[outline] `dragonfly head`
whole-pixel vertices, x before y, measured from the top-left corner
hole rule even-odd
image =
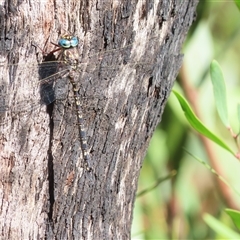
[[[64,34],[66,35],[61,36],[60,40],[58,41],[58,45],[62,48],[68,49],[69,48],[73,48],[77,46],[78,44],[78,38],[74,36],[68,34]]]

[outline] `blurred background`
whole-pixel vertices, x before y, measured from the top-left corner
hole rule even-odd
[[[132,239],[224,239],[210,228],[204,219],[206,213],[210,214],[235,231],[237,230],[229,216],[225,213],[224,209],[229,208],[240,210],[240,196],[233,189],[240,191],[240,162],[226,151],[214,144],[201,138],[189,125],[175,96],[171,93],[161,121],[152,138],[140,175],[138,190],[139,195],[136,197],[132,228]],[[191,105],[195,113],[208,128],[227,143],[237,154],[238,148],[229,131],[224,127],[219,118],[216,110],[209,72],[210,63],[214,58],[218,61],[222,69],[226,83],[229,118],[232,129],[237,135],[239,131],[239,124],[237,114],[237,105],[240,101],[240,69],[239,65],[240,59],[240,12],[233,0],[200,0],[197,10],[197,17],[189,32],[182,50],[184,61],[174,89],[183,94]],[[184,148],[216,170],[218,174],[226,179],[230,186],[225,185],[212,171],[187,153]],[[152,191],[144,191],[147,189]]]

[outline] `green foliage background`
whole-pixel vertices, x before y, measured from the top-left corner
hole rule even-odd
[[[216,145],[211,144],[211,148],[217,160],[215,164],[220,170],[219,174],[227,180],[231,187],[227,187],[228,193],[224,192],[217,182],[219,179],[212,172],[186,152],[184,148],[210,165],[212,163],[206,151],[205,146],[197,134],[190,127],[174,94],[172,92],[164,112],[163,118],[155,132],[150,144],[148,152],[141,171],[138,192],[149,188],[166,176],[177,174],[171,178],[165,179],[150,191],[136,198],[132,231],[132,239],[226,239],[218,232],[213,231],[206,222],[206,212],[219,220],[225,225],[238,232],[229,216],[225,213],[224,209],[236,207],[236,211],[240,209],[240,196],[231,189],[235,188],[240,193],[240,163],[230,153]],[[200,0],[197,11],[197,18],[190,31],[182,51],[184,55],[183,69],[185,74],[179,76],[174,88],[179,92],[183,92],[182,87],[183,80],[195,89],[193,96],[201,116],[201,120],[210,130],[218,135],[237,153],[238,149],[230,133],[221,122],[217,113],[214,98],[209,72],[210,64],[214,58],[220,63],[226,83],[230,124],[235,133],[239,133],[239,124],[237,114],[237,105],[240,101],[240,13],[234,1],[226,0],[218,1],[210,0],[206,1]],[[230,200],[226,198],[230,196]]]

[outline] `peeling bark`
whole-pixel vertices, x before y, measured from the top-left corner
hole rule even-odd
[[[193,0],[186,1],[168,0],[142,1],[88,1],[64,0],[30,1],[6,1],[0,7],[1,20],[0,25],[1,34],[0,73],[0,152],[1,170],[0,174],[1,224],[1,239],[129,239],[131,226],[133,207],[139,174],[149,141],[161,117],[168,97],[182,61],[180,50],[187,32],[193,20],[197,1]],[[75,110],[71,85],[66,77],[59,78],[55,85],[57,100],[49,105],[32,104],[41,101],[41,90],[38,86],[39,72],[37,62],[42,54],[41,50],[30,45],[33,41],[42,47],[47,42],[45,49],[49,53],[54,47],[49,41],[56,43],[60,35],[67,31],[78,36],[81,42],[79,49],[81,57],[81,63],[79,67],[79,91],[81,98],[93,171],[89,173],[82,166],[82,162]]]

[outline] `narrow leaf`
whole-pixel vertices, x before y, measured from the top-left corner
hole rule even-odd
[[[193,112],[191,108],[183,96],[182,96],[177,92],[173,90],[172,90],[175,95],[177,98],[182,108],[187,119],[190,124],[196,131],[205,136],[223,148],[231,153],[235,156],[233,151],[219,138],[204,126],[203,124],[196,116]]]
[[[234,0],[236,5],[237,5],[237,6],[240,12],[240,0]]]
[[[236,232],[231,229],[218,220],[212,216],[208,214],[204,214],[203,218],[206,223],[217,233],[222,237],[225,239],[240,239],[240,235]]]
[[[225,209],[226,213],[230,216],[232,220],[238,229],[240,230],[240,212],[236,210],[230,209]]]
[[[227,109],[226,90],[225,83],[222,71],[220,66],[216,60],[213,60],[210,66],[210,70],[211,80],[213,85],[213,89],[216,105],[219,116],[224,125],[228,128],[229,128],[228,113]]]

